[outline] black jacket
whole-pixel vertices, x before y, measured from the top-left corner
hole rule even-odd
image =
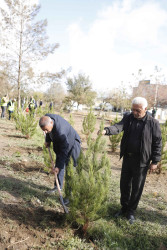
[[[79,147],[80,149],[80,145],[77,144],[80,143],[80,138],[78,134],[70,124],[64,119],[60,116],[55,114],[47,114],[45,115],[50,117],[54,123],[51,133],[47,134],[46,135],[46,142],[53,142],[53,147],[54,151],[56,154],[56,167],[61,168],[63,168],[65,164],[67,165],[71,155],[74,161],[74,166],[76,166],[76,162],[80,152],[80,150],[76,148]]]
[[[144,127],[142,133],[141,139],[140,158],[140,167],[144,167],[149,165],[151,160],[153,164],[157,164],[161,159],[161,154],[162,142],[161,131],[159,123],[156,119],[152,118],[147,112],[146,114],[146,118],[144,122]],[[106,131],[106,135],[111,135],[121,133],[119,132],[124,131],[124,133],[121,142],[120,158],[125,154],[127,145],[127,140],[131,127],[134,117],[132,113],[130,114],[126,114],[120,122],[110,127],[106,127],[105,129]]]

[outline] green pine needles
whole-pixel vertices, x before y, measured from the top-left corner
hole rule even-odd
[[[73,125],[74,127],[74,120],[72,114],[70,114],[69,119],[69,121],[68,121],[72,127]]]
[[[44,170],[44,171],[48,173],[51,171],[52,167],[52,165],[48,150],[44,144],[43,147],[43,160],[45,165]],[[53,160],[54,163],[56,159],[56,155],[53,150],[53,143],[51,143],[50,148],[51,153]]]
[[[82,133],[86,135],[87,139],[91,133],[95,130],[96,120],[96,118],[92,110],[92,108],[90,108],[90,110],[87,116],[85,118],[84,116],[83,125],[82,123],[83,128]]]
[[[100,216],[100,211],[104,205],[107,198],[109,188],[110,168],[110,162],[106,155],[105,148],[105,140],[100,133],[94,141],[91,137],[91,133],[90,135],[87,129],[89,136],[87,142],[87,150],[84,152],[82,151],[78,160],[78,164],[76,168],[73,167],[73,161],[71,160],[69,166],[68,164],[66,175],[65,192],[70,201],[70,212],[68,217],[71,221],[76,223],[81,226],[84,233],[86,233],[89,223],[99,218]],[[100,128],[101,133],[104,126],[102,121]],[[92,116],[92,109],[88,115],[88,116],[88,117]],[[93,124],[89,127],[95,126],[94,120],[92,120]],[[91,129],[92,133],[94,131]]]
[[[162,125],[161,126],[162,142],[161,158],[161,160],[159,164],[158,165],[158,172],[161,173],[163,169],[164,170],[167,170],[167,151],[165,147],[166,146],[167,138],[167,120],[166,123]]]
[[[120,133],[116,135],[111,135],[110,134],[109,139],[111,143],[111,147],[110,145],[112,152],[115,152],[122,138],[123,133]],[[114,124],[119,122],[118,118],[116,117],[112,123],[111,122],[111,126]]]
[[[14,114],[14,118],[16,125],[16,129],[21,131],[22,134],[26,136],[27,139],[30,138],[36,133],[38,121],[36,121],[36,119],[30,114],[24,114],[21,110],[17,113],[16,111]]]

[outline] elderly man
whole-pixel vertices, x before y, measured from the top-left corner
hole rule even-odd
[[[54,172],[57,173],[60,186],[61,190],[62,189],[65,170],[65,168],[68,164],[71,156],[72,158],[76,167],[77,163],[77,160],[80,154],[80,145],[81,141],[79,136],[72,126],[64,119],[60,116],[55,114],[46,114],[45,116],[41,117],[39,121],[39,125],[46,135],[45,143],[46,147],[49,147],[51,142],[53,142],[53,149],[56,155],[56,160]],[[52,190],[48,191],[48,193],[52,193],[56,191],[57,190],[55,182],[55,186]],[[66,206],[69,200],[65,200]]]
[[[132,111],[130,114],[126,114],[120,122],[110,127],[105,127],[102,135],[112,135],[120,133],[121,131],[125,131],[124,132],[121,143],[120,158],[124,157],[123,158],[122,169],[121,174],[120,185],[121,197],[120,199],[122,207],[120,211],[116,213],[115,217],[126,215],[128,220],[131,224],[135,222],[134,212],[138,205],[143,189],[148,169],[149,169],[149,172],[153,172],[157,168],[157,164],[161,158],[161,150],[162,142],[160,126],[158,121],[148,114],[147,109],[147,99],[140,97],[135,97],[132,102]]]

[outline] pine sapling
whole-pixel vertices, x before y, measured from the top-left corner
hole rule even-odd
[[[167,170],[167,150],[165,149],[167,140],[167,122],[163,125],[161,125],[162,142],[161,158],[161,160],[159,164],[158,165],[158,173],[161,173],[163,169],[164,170]]]
[[[88,138],[90,134],[92,134],[95,129],[96,119],[96,118],[92,110],[92,108],[90,108],[90,110],[87,116],[85,118],[84,116],[83,125],[82,123],[83,128],[82,133]]]
[[[70,114],[69,121],[70,125],[73,126],[74,126],[74,120],[72,114]]]
[[[110,134],[109,139],[111,143],[111,147],[110,145],[112,152],[115,152],[122,138],[122,134],[124,133],[120,133],[116,135],[111,135]],[[119,122],[118,118],[116,117],[112,123],[111,121],[111,126],[114,124]]]
[[[49,173],[51,170],[52,166],[51,161],[48,150],[45,146],[44,144],[43,146],[43,160],[45,165],[44,170],[45,172]],[[53,150],[53,143],[51,143],[50,148],[52,157],[54,162],[55,162],[56,158],[56,155]]]
[[[14,119],[16,124],[16,129],[20,130],[22,134],[26,136],[27,139],[33,136],[36,132],[38,122],[36,120],[31,114],[26,114],[28,115],[24,114],[20,109],[20,112],[16,114]]]
[[[94,141],[89,134],[88,143],[88,148],[85,152],[81,152],[80,156],[78,160],[78,165],[74,169],[72,160],[67,168],[65,188],[65,192],[70,201],[70,212],[68,216],[69,220],[76,223],[81,226],[85,235],[90,222],[98,219],[100,215],[100,211],[106,200],[109,188],[110,168],[110,162],[106,155],[105,148],[105,140],[102,136],[100,133]],[[101,132],[103,127],[103,123],[101,126]]]

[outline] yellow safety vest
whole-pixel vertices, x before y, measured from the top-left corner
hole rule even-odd
[[[14,104],[11,100],[10,102],[12,104],[8,106],[8,110],[10,111],[14,111]]]
[[[5,97],[2,97],[0,106],[7,106],[7,101],[6,103]]]

